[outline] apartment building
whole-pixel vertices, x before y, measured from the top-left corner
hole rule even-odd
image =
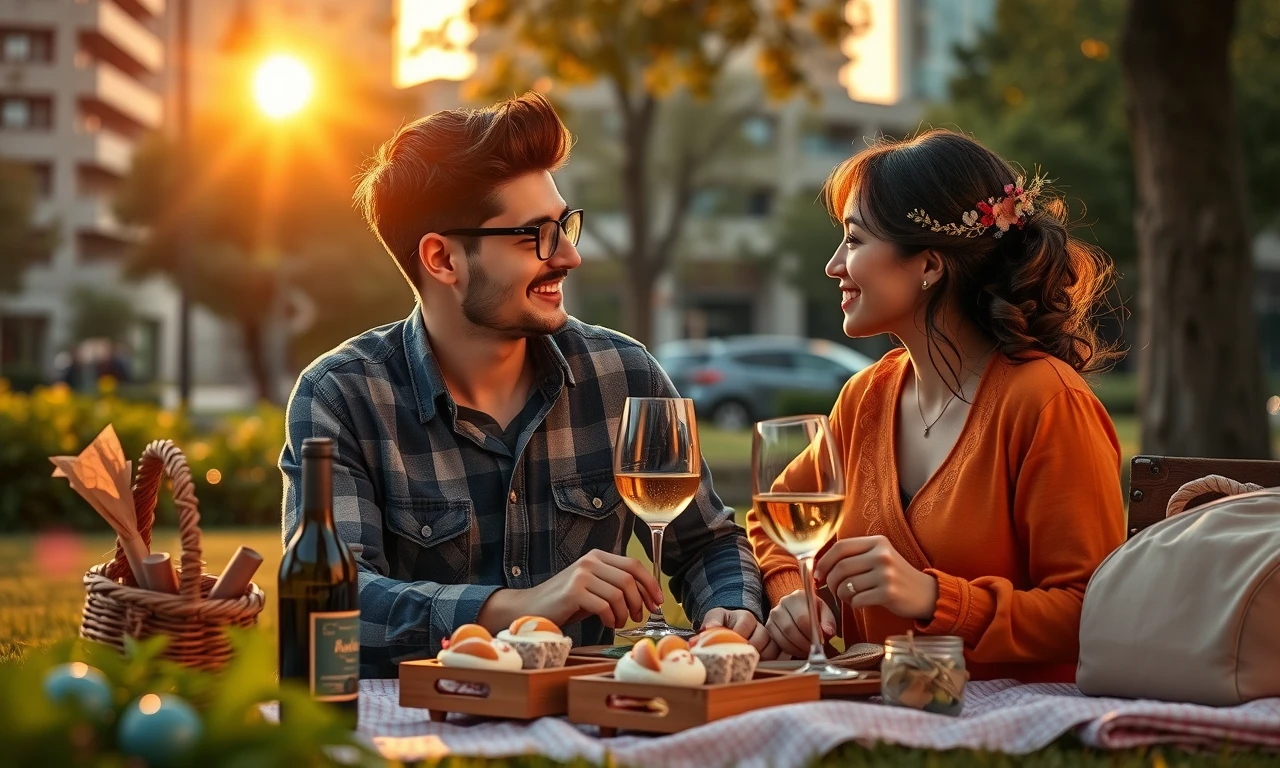
[[[32,168],[41,191],[35,219],[58,230],[57,248],[26,272],[20,292],[0,297],[0,374],[25,382],[61,377],[74,353],[89,377],[106,355],[121,357],[133,383],[152,384],[168,403],[176,399],[180,297],[171,281],[157,276],[141,280],[124,275],[129,252],[142,233],[120,223],[113,213],[112,198],[130,169],[135,149],[148,132],[167,129],[172,100],[168,56],[174,20],[167,0],[0,0],[0,157]],[[193,371],[198,405],[202,392],[215,405],[240,405],[252,399],[242,387],[245,367],[234,329],[198,305],[192,310]],[[77,318],[86,295],[129,304],[134,321],[119,349],[92,338]]]
[[[142,135],[161,126],[165,110],[158,86],[165,64],[165,45],[159,29],[165,9],[164,0],[61,0],[0,0],[0,157],[29,166],[37,180],[40,195],[36,219],[58,229],[58,245],[46,258],[28,271],[20,294],[0,297],[0,365],[8,373],[54,375],[56,354],[70,351],[77,290],[124,297],[138,310],[140,320],[129,340],[137,376],[146,379],[160,375],[163,318],[173,297],[154,281],[130,289],[118,278],[121,266],[137,233],[121,225],[111,213],[111,196],[129,169],[134,148]]]

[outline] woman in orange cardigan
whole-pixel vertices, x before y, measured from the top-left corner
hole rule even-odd
[[[1118,444],[1112,422],[1080,374],[1102,370],[1120,354],[1098,340],[1094,318],[1111,283],[1112,267],[1106,255],[1068,236],[1064,203],[1050,195],[1041,178],[1023,179],[1007,162],[969,138],[948,131],[930,131],[907,143],[881,143],[846,161],[834,171],[824,190],[830,210],[844,222],[845,238],[825,269],[841,289],[844,333],[853,338],[891,333],[902,345],[845,384],[830,418],[843,461],[847,500],[837,538],[819,557],[814,574],[839,600],[845,643],[876,642],[905,631],[962,637],[972,678],[1074,681],[1082,600],[1086,583],[1101,560],[1125,539]],[[772,603],[765,656],[807,657],[809,618],[796,560],[767,538],[752,510],[746,526]],[[827,638],[837,634],[835,618],[824,603],[818,620]]]

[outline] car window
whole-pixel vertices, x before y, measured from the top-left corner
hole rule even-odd
[[[671,370],[683,369],[705,365],[710,361],[710,355],[703,353],[679,353],[662,356],[659,361],[664,369]]]
[[[734,360],[740,364],[748,367],[793,369],[795,365],[793,353],[783,351],[770,351],[768,352],[758,352],[742,353],[734,356]]]
[[[805,373],[813,373],[823,375],[832,375],[847,376],[853,374],[848,368],[830,359],[806,353],[796,353],[796,366],[799,371]]]

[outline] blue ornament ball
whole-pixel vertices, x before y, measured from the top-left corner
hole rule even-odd
[[[100,671],[81,662],[71,662],[54,667],[47,672],[44,679],[44,691],[49,700],[60,706],[75,706],[91,717],[101,719],[108,715],[113,707],[113,694],[112,687]]]
[[[199,740],[204,730],[200,717],[188,703],[178,696],[147,694],[135,701],[126,709],[119,725],[118,742],[120,749],[127,754],[142,758],[150,766],[181,765],[184,757]]]

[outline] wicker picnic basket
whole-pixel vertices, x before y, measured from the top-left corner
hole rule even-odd
[[[160,487],[165,476],[170,480],[177,509],[182,551],[178,595],[139,588],[118,540],[114,560],[93,566],[84,577],[86,596],[79,636],[123,650],[126,637],[142,639],[162,634],[170,638],[162,656],[187,666],[205,669],[219,669],[234,656],[224,630],[229,627],[253,626],[266,601],[263,591],[253,582],[245,594],[236,599],[206,600],[217,578],[203,572],[198,503],[187,462],[181,450],[169,440],[155,440],[147,446],[142,455],[133,492],[138,531],[149,548]]]

